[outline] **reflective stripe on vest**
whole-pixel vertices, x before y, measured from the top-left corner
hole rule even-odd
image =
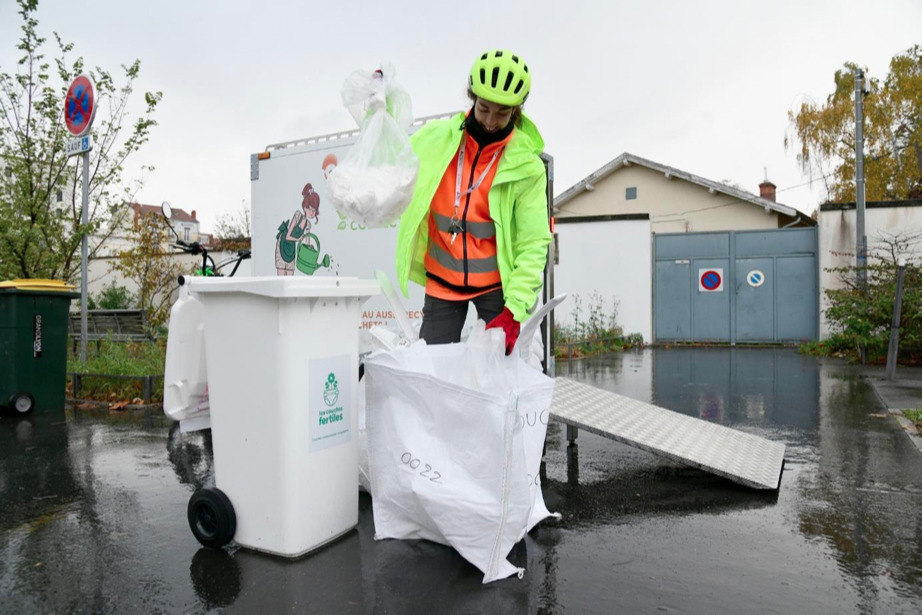
[[[500,287],[501,279],[497,263],[496,227],[490,216],[488,196],[498,165],[494,164],[510,137],[482,148],[466,133],[459,148],[464,147],[461,184],[457,183],[459,172],[458,158],[454,156],[447,168],[434,196],[428,221],[429,243],[425,264],[428,277],[427,292],[443,298],[452,299],[476,295],[485,290]],[[457,192],[462,195],[457,209],[454,202]]]
[[[435,259],[439,265],[455,273],[462,273],[466,272],[465,265],[466,260],[455,258],[435,243],[431,243],[428,254],[431,259]],[[497,261],[496,254],[485,258],[467,258],[468,272],[472,274],[487,273],[497,271]]]
[[[474,222],[470,220],[466,220],[463,224],[463,230],[478,239],[490,239],[495,237],[496,233],[496,229],[493,222]],[[450,234],[452,221],[451,217],[442,215],[432,211],[431,214],[435,220],[438,231]]]

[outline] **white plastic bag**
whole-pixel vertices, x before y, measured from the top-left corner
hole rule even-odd
[[[343,101],[361,128],[359,138],[328,178],[331,202],[342,214],[365,226],[376,227],[386,226],[397,220],[411,201],[418,168],[418,159],[411,147],[407,131],[413,119],[409,95],[395,82],[395,69],[389,63],[374,71],[355,71],[345,82],[342,91]]]
[[[484,583],[524,573],[505,560],[512,547],[537,523],[551,515],[543,503],[538,475],[554,381],[530,367],[518,355],[504,356],[503,332],[498,329],[486,330],[480,320],[465,343],[428,346],[422,341],[388,352],[373,353],[365,360],[366,412],[365,423],[376,538],[425,539],[451,546],[484,573]]]

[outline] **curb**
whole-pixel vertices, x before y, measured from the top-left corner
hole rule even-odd
[[[82,399],[65,398],[65,410],[78,411],[85,411],[93,413],[98,413],[105,412],[109,414],[118,415],[129,414],[154,415],[163,413],[163,408],[162,403],[138,404],[130,404],[118,409],[110,409],[111,403],[102,401]]]
[[[867,382],[874,392],[876,397],[883,408],[893,416],[901,429],[906,433],[919,452],[922,452],[922,439],[920,434],[912,422],[903,415],[903,409],[890,408],[879,389],[876,379],[865,375],[861,377]]]
[[[888,409],[901,428],[910,438],[920,453],[922,450],[922,439],[921,434],[916,428],[913,422],[904,416],[902,410],[892,409]]]
[[[873,390],[879,402],[885,410],[895,418],[895,421],[901,429],[907,434],[916,449],[921,453],[921,434],[910,420],[905,417],[901,408],[890,408],[879,388],[879,379],[862,373],[861,376]]]

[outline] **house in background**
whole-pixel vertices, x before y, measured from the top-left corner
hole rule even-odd
[[[554,214],[558,222],[573,217],[643,214],[648,215],[653,233],[665,233],[770,229],[815,225],[812,219],[796,209],[777,202],[775,185],[766,180],[759,186],[760,194],[756,195],[726,184],[714,181],[627,153],[623,153],[555,198]]]
[[[111,264],[120,252],[127,250],[132,246],[130,231],[140,216],[151,215],[162,216],[161,206],[130,203],[126,205],[127,211],[117,223],[114,231],[101,245],[95,257],[90,259],[88,275],[88,292],[92,295],[98,294],[103,288],[113,282],[117,285],[126,287],[130,292],[137,292],[137,285],[132,281],[124,278],[117,272],[112,271]],[[171,225],[183,241],[198,242],[206,246],[211,251],[212,235],[201,233],[195,210],[189,212],[173,206],[172,210]],[[171,257],[183,263],[184,268],[192,270],[198,262],[197,258],[179,252]]]
[[[556,197],[554,205],[556,244],[555,293],[569,293],[569,298],[556,312],[555,323],[565,325],[614,313],[624,333],[641,333],[646,341],[699,341],[735,343],[796,341],[818,337],[817,236],[814,219],[794,208],[776,201],[776,186],[765,179],[758,195],[625,152]]]
[[[171,225],[183,241],[192,242],[198,241],[201,243],[199,228],[199,222],[196,218],[196,210],[193,210],[189,213],[182,209],[174,207],[172,209]],[[132,203],[127,206],[135,213],[131,223],[134,223],[140,216],[153,214],[159,216],[163,215],[160,206],[147,205],[136,203]]]

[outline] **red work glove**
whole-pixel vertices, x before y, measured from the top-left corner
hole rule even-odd
[[[520,331],[520,323],[515,320],[512,313],[508,308],[504,307],[503,311],[495,318],[486,325],[485,329],[500,328],[505,332],[505,345],[506,355],[510,355],[518,338]]]

